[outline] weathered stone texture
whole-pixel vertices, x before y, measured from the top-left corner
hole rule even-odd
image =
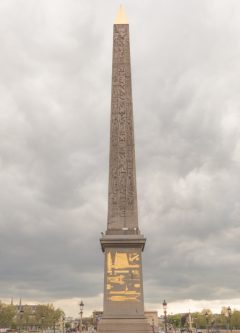
[[[136,183],[135,156],[133,122],[132,97],[130,59],[129,34],[129,26],[126,24],[114,25],[113,50],[112,83],[111,123],[110,146],[109,181],[108,218],[108,233],[112,230],[122,230],[122,228],[128,228],[129,232],[138,230],[137,198]]]

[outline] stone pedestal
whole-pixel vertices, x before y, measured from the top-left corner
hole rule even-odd
[[[98,325],[97,332],[106,333],[152,333],[152,328],[144,317],[142,318],[113,318],[115,319],[107,318],[102,318],[100,321]]]
[[[143,288],[142,273],[142,261],[141,254],[145,244],[145,239],[143,235],[134,235],[126,234],[124,235],[106,235],[101,238],[101,243],[102,249],[105,254],[104,283],[104,313],[102,318],[98,325],[98,332],[118,333],[137,332],[145,333],[152,332],[152,329],[144,316]]]

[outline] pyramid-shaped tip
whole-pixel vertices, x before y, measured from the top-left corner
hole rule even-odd
[[[118,11],[116,19],[114,23],[117,24],[128,24],[128,20],[125,13],[123,5],[120,5],[120,7]]]

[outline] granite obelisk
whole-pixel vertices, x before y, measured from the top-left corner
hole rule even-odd
[[[100,240],[102,249],[105,254],[104,285],[104,306],[103,317],[98,325],[98,332],[111,333],[126,333],[135,332],[144,333],[153,332],[144,315],[143,285],[142,272],[142,262],[141,253],[144,249],[145,239],[139,230],[138,222],[137,196],[133,118],[130,57],[129,26],[124,11],[121,5],[113,30],[113,49],[112,82],[111,121],[110,148],[109,175],[108,214],[107,230]]]

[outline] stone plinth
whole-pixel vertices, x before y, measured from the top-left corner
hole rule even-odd
[[[102,318],[98,326],[97,332],[108,333],[152,333],[152,329],[148,322],[146,318],[133,318],[129,317],[131,318],[113,318],[115,319],[107,318]]]

